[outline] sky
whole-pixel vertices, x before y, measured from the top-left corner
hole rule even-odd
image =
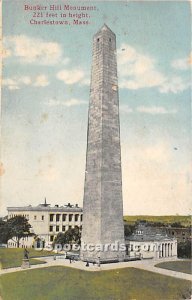
[[[82,205],[84,183],[90,75],[92,55],[92,38],[105,22],[116,35],[119,89],[122,163],[124,215],[147,215],[190,214],[191,198],[191,141],[190,67],[192,59],[190,52],[191,27],[189,2],[143,2],[100,1],[96,2],[46,1],[3,0],[3,63],[1,136],[2,134],[1,165],[1,188],[0,215],[5,215],[7,206],[37,205],[43,202],[46,196],[48,203],[62,205],[69,202]],[[30,20],[59,20],[55,17],[33,17],[34,11],[24,9],[25,5],[38,5],[46,6],[49,11],[49,5],[78,5],[95,6],[96,10],[88,12],[90,16],[88,25],[72,25],[73,18],[69,19],[70,25],[31,25]],[[51,11],[59,15],[61,11]],[[71,13],[77,13],[74,9]]]

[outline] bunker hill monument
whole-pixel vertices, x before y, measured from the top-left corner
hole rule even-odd
[[[125,245],[124,237],[123,214],[122,185],[121,160],[120,135],[119,114],[118,80],[117,75],[116,42],[116,37],[106,24],[94,35],[93,42],[92,66],[88,122],[86,163],[83,208],[82,244],[91,246],[87,249],[81,249],[81,259],[85,261],[105,262],[109,261],[123,261],[126,252],[121,247]],[[106,251],[100,251],[99,245],[105,245]],[[117,243],[120,247],[116,247]]]

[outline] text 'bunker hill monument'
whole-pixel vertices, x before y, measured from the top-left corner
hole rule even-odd
[[[92,68],[90,94],[87,140],[87,148],[83,207],[83,218],[82,243],[95,245],[100,244],[104,245],[118,243],[120,246],[125,244],[124,236],[123,215],[122,184],[121,161],[120,133],[119,116],[119,101],[117,71],[116,44],[116,36],[105,24],[94,36],[93,41]],[[108,251],[92,251],[81,249],[81,260],[106,262],[109,261],[123,261],[126,252],[119,249],[113,251],[110,247]]]

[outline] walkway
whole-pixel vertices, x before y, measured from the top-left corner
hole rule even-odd
[[[156,264],[161,262],[170,261],[170,260],[174,261],[179,260],[174,258],[175,259],[166,258],[168,259],[149,260],[133,261],[116,263],[104,264],[99,267],[90,263],[89,267],[86,267],[86,263],[84,262],[79,261],[71,262],[67,259],[65,259],[61,256],[54,260],[53,257],[49,256],[50,257],[40,257],[35,259],[43,260],[46,262],[45,264],[31,265],[30,269],[21,269],[21,267],[5,269],[0,270],[0,275],[2,275],[19,271],[23,271],[36,269],[57,266],[64,266],[87,271],[92,271],[111,270],[131,267],[144,270],[149,271],[160,274],[173,277],[192,281],[192,275],[184,273],[173,271],[155,267]]]

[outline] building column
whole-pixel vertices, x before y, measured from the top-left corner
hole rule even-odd
[[[159,257],[157,258],[161,258],[162,253],[161,246],[162,245],[158,245],[158,253]]]
[[[164,257],[164,244],[162,244],[162,257]]]
[[[167,242],[165,245],[165,257],[167,257]]]

